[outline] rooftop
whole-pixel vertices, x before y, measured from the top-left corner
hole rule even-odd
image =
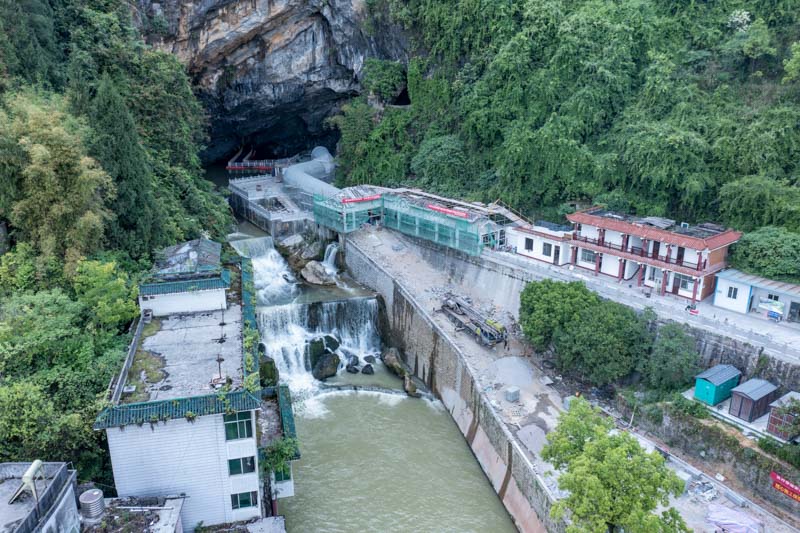
[[[703,379],[715,385],[719,385],[729,380],[734,377],[741,375],[741,372],[735,366],[724,364],[718,364],[697,375],[695,379]]]
[[[189,314],[177,314],[153,320],[145,327],[128,375],[122,403],[164,400],[194,396],[212,394],[224,385],[228,379],[233,390],[243,385],[242,366],[242,321],[241,306],[232,303],[227,310]]]
[[[15,463],[0,463],[0,533],[9,533],[19,531],[32,531],[39,522],[39,518],[43,518],[59,500],[58,496],[75,472],[68,470],[66,463],[49,462],[43,463],[44,479],[35,478],[35,483],[41,504],[37,517],[36,502],[30,491],[24,491],[12,504],[8,503],[22,483],[22,477],[31,464],[30,462],[17,462]]]
[[[156,263],[153,274],[155,278],[168,280],[220,270],[221,244],[207,239],[201,238],[164,248],[156,256]]]
[[[676,245],[696,249],[713,249],[734,243],[741,237],[740,233],[716,224],[708,222],[692,225],[660,217],[640,217],[609,211],[604,208],[595,206],[566,216],[570,221],[583,224],[594,225],[624,233],[630,233]]]
[[[754,400],[758,400],[770,394],[777,389],[777,386],[763,379],[754,378],[743,383],[732,389],[732,392],[742,394]]]
[[[800,297],[800,285],[773,280],[750,274],[734,269],[726,269],[716,274],[719,278],[728,280],[734,282],[746,284],[765,289],[775,292]]]
[[[171,496],[169,497],[145,497],[111,498],[105,499],[105,512],[97,523],[84,522],[83,532],[97,533],[109,531],[134,531],[144,533],[175,533],[184,501],[184,496]]]
[[[800,401],[800,392],[794,391],[790,391],[771,403],[770,402],[770,407],[780,407],[784,405],[789,403],[792,399]]]

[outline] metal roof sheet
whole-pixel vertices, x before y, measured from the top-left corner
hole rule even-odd
[[[156,253],[156,263],[154,275],[159,276],[169,276],[179,274],[188,274],[220,269],[221,243],[202,238],[174,245],[163,249]]]
[[[697,375],[695,379],[703,379],[715,385],[719,385],[726,382],[732,378],[741,375],[741,372],[734,366],[726,364],[719,364]]]
[[[754,378],[743,383],[732,389],[732,393],[736,393],[744,395],[754,400],[758,400],[770,394],[777,389],[777,386],[763,379]]]
[[[147,296],[168,294],[225,288],[230,287],[230,271],[223,269],[218,276],[197,279],[193,279],[178,281],[168,281],[148,283],[139,285],[139,294]]]
[[[97,430],[134,424],[141,424],[185,417],[188,412],[201,416],[258,409],[260,405],[260,399],[245,389],[227,393],[218,393],[206,395],[157,401],[122,404],[105,408],[98,416],[93,427]]]
[[[770,403],[770,407],[779,407],[789,403],[790,400],[794,399],[800,401],[800,392],[794,391],[790,391],[782,396],[776,400]]]
[[[773,280],[750,274],[734,269],[726,269],[716,274],[719,278],[738,283],[750,285],[768,290],[774,292],[800,297],[800,285]]]

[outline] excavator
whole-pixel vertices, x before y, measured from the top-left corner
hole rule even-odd
[[[474,335],[477,342],[490,347],[502,342],[507,339],[507,330],[502,324],[490,318],[484,316],[463,299],[450,293],[446,293],[442,300],[441,310],[456,327],[456,331],[467,331]]]

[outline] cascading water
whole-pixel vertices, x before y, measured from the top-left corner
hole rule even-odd
[[[242,256],[252,259],[256,289],[258,293],[259,302],[268,303],[281,303],[291,301],[298,294],[298,283],[285,260],[275,248],[271,237],[259,237],[253,238],[236,240],[229,243]]]
[[[258,322],[265,353],[274,359],[282,381],[289,385],[295,399],[298,435],[303,456],[294,466],[295,496],[279,501],[279,512],[286,516],[288,530],[327,533],[346,531],[471,531],[514,532],[513,525],[449,415],[439,403],[387,394],[359,392],[316,394],[323,391],[312,375],[306,352],[307,341],[329,335],[340,343],[335,351],[342,361],[355,354],[363,362],[366,355],[378,356],[381,345],[377,327],[378,303],[374,297],[351,297],[326,301],[310,300],[301,304],[294,296],[300,289],[288,266],[267,237],[231,242],[239,253],[252,258],[258,299]],[[375,376],[352,376],[343,372],[330,380],[377,378],[379,387],[398,388],[401,380],[388,374],[379,362]],[[335,269],[336,243],[326,248],[325,265]],[[305,398],[301,406],[296,400]]]
[[[334,242],[328,244],[325,251],[324,258],[322,263],[328,273],[333,276],[337,275],[338,270],[335,263],[339,248],[338,243]]]

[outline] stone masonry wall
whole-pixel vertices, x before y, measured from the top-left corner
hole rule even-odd
[[[490,482],[519,529],[524,532],[562,532],[564,525],[549,518],[551,498],[545,485],[524,452],[494,411],[488,400],[476,385],[474,374],[463,356],[447,334],[429,318],[427,309],[422,309],[410,293],[349,240],[345,242],[345,262],[348,270],[355,279],[377,291],[382,297],[385,307],[385,321],[388,327],[387,341],[401,349],[406,363],[443,403],[463,434]]]

